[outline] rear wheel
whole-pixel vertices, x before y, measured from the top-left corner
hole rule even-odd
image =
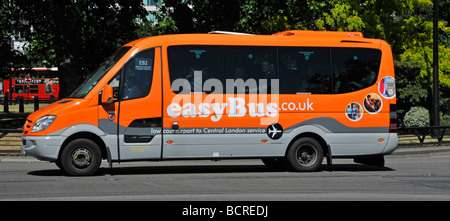
[[[67,146],[66,146],[61,154],[60,164],[62,168],[68,175],[77,176],[85,176],[92,175],[97,171],[100,166],[101,162],[101,151],[97,144],[91,140],[82,138],[71,141]]]
[[[321,166],[323,159],[323,149],[319,142],[312,138],[308,137],[304,137],[295,141],[289,148],[286,158],[289,163],[294,171],[308,172],[320,170],[319,169]]]

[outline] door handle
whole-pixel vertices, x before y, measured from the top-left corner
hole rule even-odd
[[[179,126],[177,122],[173,122],[172,127],[172,129],[177,130],[179,129]]]

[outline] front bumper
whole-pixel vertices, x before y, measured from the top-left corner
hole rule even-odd
[[[54,161],[58,159],[58,157],[62,142],[61,136],[22,136],[21,152],[26,155],[32,156],[40,160],[49,161]]]

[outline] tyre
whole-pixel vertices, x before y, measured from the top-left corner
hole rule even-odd
[[[98,145],[94,141],[87,139],[81,138],[72,141],[65,147],[61,154],[60,159],[60,163],[62,168],[68,175],[75,176],[86,176],[93,175],[99,169],[101,162],[101,151]]]
[[[310,172],[319,170],[321,166],[323,159],[324,154],[323,153],[323,149],[319,142],[312,138],[308,137],[304,137],[295,141],[289,148],[286,158],[290,165],[294,171],[306,172]]]

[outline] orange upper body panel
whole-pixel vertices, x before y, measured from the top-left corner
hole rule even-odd
[[[51,133],[68,127],[75,124],[86,123],[90,124],[97,125],[98,119],[97,109],[98,109],[97,105],[90,105],[90,100],[84,99],[63,99],[63,100],[56,102],[45,107],[35,112],[28,116],[25,126],[23,135],[28,135],[39,136],[46,135]],[[35,122],[40,118],[48,115],[52,115],[56,116],[56,118],[49,128],[41,132],[36,132],[30,133],[32,127]]]

